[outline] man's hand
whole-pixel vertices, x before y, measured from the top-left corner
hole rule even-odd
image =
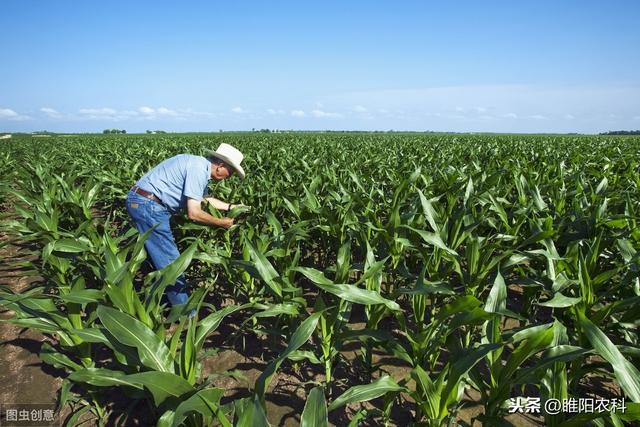
[[[218,218],[214,217],[201,209],[201,201],[189,198],[187,201],[187,215],[190,220],[200,223],[213,226],[218,226],[223,228],[228,229],[234,224],[234,220],[231,218]]]
[[[221,227],[227,229],[234,225],[234,219],[232,218],[228,218],[224,217],[226,218],[221,218],[218,220],[222,222],[218,225]]]

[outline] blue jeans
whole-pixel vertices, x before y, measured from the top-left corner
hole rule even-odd
[[[129,190],[126,203],[128,213],[138,231],[142,234],[157,224],[157,226],[152,232],[144,244],[146,250],[156,270],[162,269],[178,258],[180,254],[174,239],[170,226],[171,215],[166,207]],[[165,294],[171,305],[183,304],[187,302],[189,295],[186,289],[186,280],[184,275],[180,275],[175,284],[168,286],[165,290]]]

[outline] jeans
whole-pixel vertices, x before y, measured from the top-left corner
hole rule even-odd
[[[170,226],[171,215],[166,207],[129,190],[126,203],[127,212],[141,235],[157,224],[157,226],[152,232],[144,244],[147,253],[150,258],[155,269],[159,270],[165,267],[178,258],[180,254],[174,239]],[[175,284],[168,286],[165,290],[165,295],[172,305],[185,304],[190,296],[186,290],[186,280],[184,275],[180,275]]]

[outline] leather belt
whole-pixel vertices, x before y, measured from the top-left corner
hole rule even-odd
[[[157,203],[162,205],[163,203],[162,202],[156,195],[141,188],[136,185],[134,185],[131,189],[131,191],[140,195]]]

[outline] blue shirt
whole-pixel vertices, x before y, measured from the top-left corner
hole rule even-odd
[[[181,154],[165,160],[141,177],[135,185],[156,195],[171,212],[186,208],[187,199],[190,198],[201,201],[208,193],[207,185],[211,175],[211,163],[205,157],[187,154]]]

